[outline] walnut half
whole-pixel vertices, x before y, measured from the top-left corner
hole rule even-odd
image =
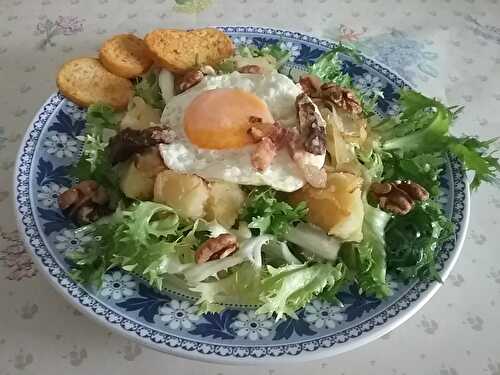
[[[236,237],[234,235],[227,233],[218,236],[214,238],[211,238],[206,241],[196,250],[195,255],[195,260],[197,264],[205,263],[212,260],[222,259],[234,253],[238,249],[238,245]]]
[[[414,205],[415,201],[424,201],[429,198],[429,194],[424,187],[414,182],[408,181],[396,181],[392,182],[372,183],[370,190],[379,203],[380,207],[385,210],[398,215],[405,215],[410,212]]]
[[[81,182],[59,195],[58,200],[59,205],[62,210],[66,210],[68,216],[78,224],[88,224],[95,221],[108,212],[107,204],[109,201],[109,197],[105,189],[95,181],[91,180],[86,180]]]

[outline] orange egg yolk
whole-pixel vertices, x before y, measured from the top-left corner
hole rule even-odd
[[[273,118],[265,102],[255,95],[240,89],[220,88],[205,91],[197,96],[187,107],[184,114],[183,125],[187,136],[192,143],[200,148],[211,149],[224,149],[239,148],[254,142],[247,132],[250,126],[248,119],[252,116],[261,118],[264,123],[274,123]]]

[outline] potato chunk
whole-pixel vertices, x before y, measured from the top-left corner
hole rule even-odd
[[[210,182],[209,189],[210,195],[207,202],[205,219],[210,220],[216,220],[222,225],[227,228],[231,228],[234,224],[237,218],[246,198],[245,194],[241,189],[238,184],[220,181]]]
[[[155,181],[154,177],[148,176],[148,174],[138,169],[135,164],[134,160],[128,160],[123,166],[123,171],[121,174],[120,183],[120,187],[125,196],[134,199],[147,200],[153,198],[153,190]]]
[[[160,110],[152,107],[145,102],[141,97],[136,96],[131,99],[128,105],[127,111],[122,119],[120,123],[120,129],[130,128],[138,130],[145,129],[151,126],[150,124],[154,123],[158,124],[160,122],[161,112]]]
[[[157,174],[166,169],[166,167],[157,147],[153,146],[140,154],[137,154],[134,161],[136,168],[142,172],[145,175],[149,177],[155,178]]]
[[[361,198],[361,189],[362,179],[349,173],[332,173],[328,175],[326,188],[317,189],[307,185],[295,192],[291,194],[289,198],[291,202],[296,203],[303,201],[307,202],[309,208],[308,217],[309,222],[319,226],[329,234],[344,240],[357,241],[362,239],[361,229],[364,215],[362,199]]]
[[[174,209],[183,217],[194,219],[200,218],[205,215],[205,206],[209,197],[209,189],[203,179],[195,175],[185,174],[180,173],[170,170],[166,170],[157,174],[154,186],[154,201],[166,204]]]

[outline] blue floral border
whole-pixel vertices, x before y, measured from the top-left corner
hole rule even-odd
[[[19,152],[17,163],[17,173],[15,181],[16,201],[20,231],[25,234],[25,241],[37,259],[67,295],[82,307],[120,331],[134,334],[144,343],[161,350],[172,351],[179,355],[200,354],[196,356],[190,355],[200,359],[212,357],[230,358],[234,360],[247,358],[282,357],[296,357],[302,353],[310,353],[335,346],[341,351],[338,344],[344,344],[387,323],[426,295],[432,285],[428,282],[418,283],[386,309],[358,325],[329,336],[306,340],[299,343],[270,345],[251,345],[212,344],[183,338],[161,332],[140,324],[119,314],[98,301],[83,288],[75,283],[47,249],[37,226],[30,199],[30,182],[31,168],[36,148],[42,129],[64,99],[60,94],[54,94],[45,104],[30,127]],[[455,159],[451,159],[449,164],[452,179],[450,189],[453,198],[452,219],[455,224],[455,236],[445,243],[439,257],[439,269],[444,271],[446,263],[456,249],[456,242],[465,222],[467,195],[466,177],[461,163]],[[257,27],[223,27],[222,30],[230,34],[268,35],[289,38],[330,49],[334,44],[328,41],[293,32]],[[387,77],[399,87],[408,86],[403,80],[392,72],[366,57],[363,62]]]

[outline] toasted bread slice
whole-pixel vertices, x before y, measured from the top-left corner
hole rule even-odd
[[[83,57],[71,60],[65,63],[60,69],[57,76],[57,86],[64,96],[79,105],[86,107],[92,104],[99,103],[107,104],[117,109],[126,108],[129,100],[133,95],[133,88],[132,84],[129,80],[115,75],[107,71],[96,58]]]
[[[161,66],[175,73],[182,73],[190,69],[203,65],[216,65],[226,58],[234,54],[234,46],[230,38],[225,34],[217,29],[207,28],[189,31],[185,31],[168,29],[157,29],[147,34],[144,40],[154,59]]]
[[[99,58],[102,65],[112,73],[125,78],[134,78],[142,74],[150,68],[152,61],[147,47],[143,40],[132,34],[119,34],[104,42],[99,53]]]

